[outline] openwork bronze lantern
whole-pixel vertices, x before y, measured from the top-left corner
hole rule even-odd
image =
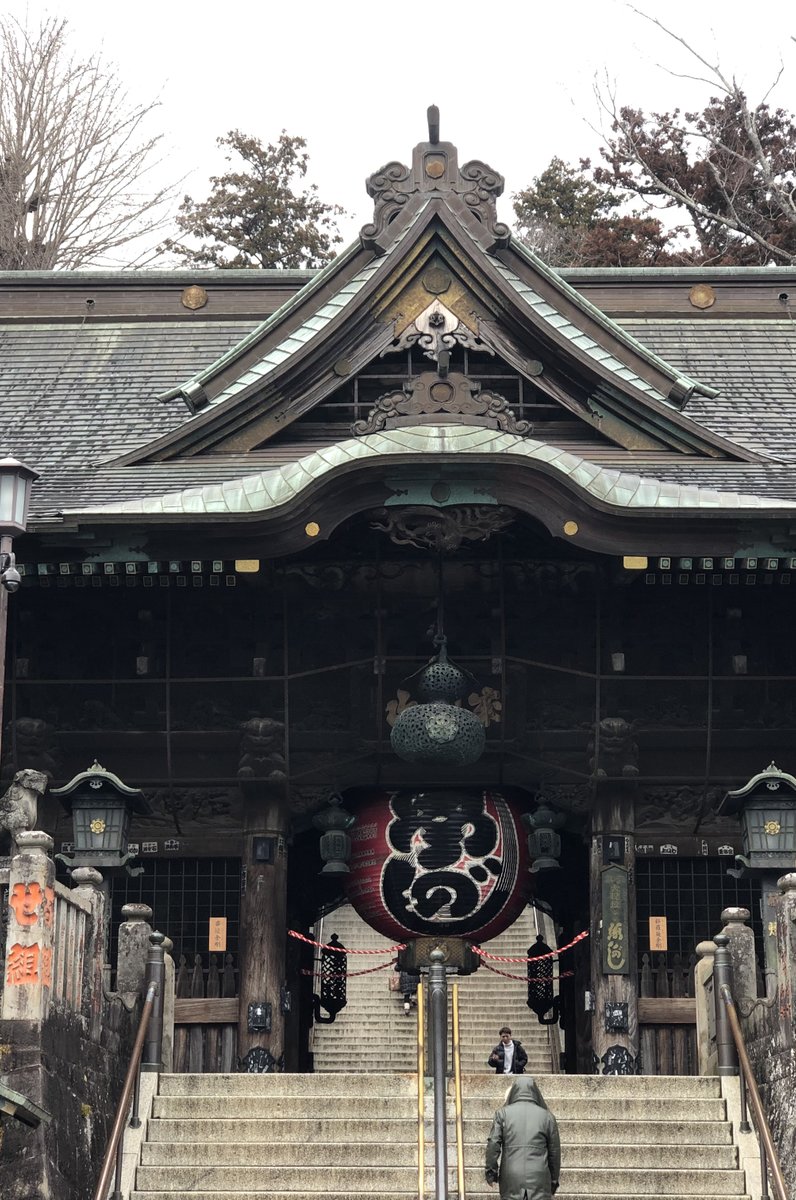
[[[447,658],[446,638],[440,636],[438,654],[420,671],[414,690],[423,702],[406,707],[397,718],[391,732],[391,745],[397,756],[407,762],[459,766],[471,764],[480,758],[485,748],[485,730],[478,716],[459,705],[471,684],[469,676]]]

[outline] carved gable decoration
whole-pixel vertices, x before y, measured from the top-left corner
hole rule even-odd
[[[456,345],[494,355],[493,349],[480,340],[477,319],[473,318],[474,330],[466,324],[439,300],[435,299],[407,326],[399,334],[396,330],[396,340],[382,352],[382,356],[408,349],[416,343],[427,357],[435,362],[440,362],[440,353],[454,349]]]
[[[366,184],[368,193],[374,200],[374,221],[362,228],[360,236],[364,246],[382,253],[427,199],[444,194],[448,203],[470,227],[489,250],[507,246],[511,236],[509,228],[497,219],[496,200],[504,190],[504,178],[484,162],[473,160],[459,168],[457,149],[453,144],[439,140],[439,112],[435,105],[428,109],[429,139],[414,148],[411,168],[393,160],[369,177]]]
[[[352,432],[356,437],[387,429],[415,425],[445,423],[453,419],[459,424],[481,425],[524,436],[532,431],[531,423],[525,420],[518,420],[504,397],[493,391],[481,391],[480,385],[461,374],[454,372],[444,378],[432,372],[427,372],[406,382],[401,389],[387,393],[379,398],[367,418],[353,423]]]

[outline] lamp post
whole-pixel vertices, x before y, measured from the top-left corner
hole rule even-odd
[[[0,668],[0,750],[2,746],[3,710],[7,629],[8,595],[17,590],[21,582],[12,547],[14,536],[24,533],[26,528],[31,487],[38,474],[14,458],[0,458],[0,585]]]
[[[770,916],[773,899],[778,895],[777,879],[784,872],[792,871],[796,862],[796,777],[780,770],[773,760],[766,769],[753,777],[741,788],[727,793],[718,806],[719,814],[740,816],[744,852],[735,856],[737,867],[729,869],[729,873],[737,878],[749,876],[760,880],[762,897],[765,958],[767,971],[777,971],[776,923]]]
[[[105,870],[122,868],[132,875],[140,874],[144,868],[131,868],[128,864],[133,855],[128,852],[128,832],[132,813],[147,815],[151,810],[141,791],[127,786],[115,774],[106,770],[96,761],[89,769],[77,775],[63,787],[51,790],[50,794],[59,798],[72,817],[74,852],[71,856],[60,854],[56,857],[71,868],[88,866]]]

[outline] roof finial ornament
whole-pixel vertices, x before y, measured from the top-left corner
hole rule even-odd
[[[429,136],[429,143],[433,145],[439,144],[440,121],[439,108],[435,105],[430,105],[427,110],[427,116]]]

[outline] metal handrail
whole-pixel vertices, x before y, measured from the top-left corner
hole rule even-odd
[[[457,1170],[458,1200],[465,1200],[464,1148],[463,1127],[463,1108],[461,1070],[460,1037],[458,990],[458,982],[454,982],[452,988],[453,1061],[455,1117],[457,1152]]]
[[[417,994],[417,1111],[418,1129],[417,1133],[418,1141],[418,1200],[424,1200],[425,1194],[425,1071],[424,1012],[424,992],[422,980],[418,983]]]
[[[114,1198],[121,1195],[120,1185],[121,1181],[123,1135],[128,1112],[135,1091],[137,1096],[140,1062],[149,1025],[152,1017],[159,988],[157,982],[153,981],[148,986],[140,1020],[121,1094],[117,1107],[110,1137],[106,1149],[98,1182],[92,1200],[106,1200],[109,1185],[115,1162],[116,1170],[116,1187]]]
[[[739,1019],[729,986],[722,984],[719,989],[721,998],[725,1006],[730,1028],[738,1057],[741,1075],[741,1095],[748,1091],[756,1131],[761,1150],[762,1198],[768,1200],[768,1173],[769,1167],[774,1187],[775,1200],[790,1200],[781,1167],[747,1051]]]

